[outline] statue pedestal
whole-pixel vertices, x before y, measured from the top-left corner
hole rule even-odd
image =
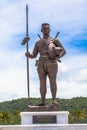
[[[21,117],[21,125],[29,125],[34,124],[32,125],[41,124],[68,124],[68,116],[69,112],[67,111],[48,111],[40,112],[42,111],[38,112],[22,112],[20,113]]]
[[[58,103],[49,105],[41,106],[34,106],[28,105],[28,111],[31,112],[38,112],[42,111],[40,112],[47,111],[59,111],[59,107]]]

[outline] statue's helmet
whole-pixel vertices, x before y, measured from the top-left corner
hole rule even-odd
[[[62,50],[62,48],[58,47],[56,47],[54,43],[52,42],[54,41],[50,41],[49,46],[49,56],[52,58],[58,57]]]

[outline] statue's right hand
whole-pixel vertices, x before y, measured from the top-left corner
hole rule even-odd
[[[26,52],[25,55],[26,57],[30,57],[30,55],[31,57],[30,52]]]

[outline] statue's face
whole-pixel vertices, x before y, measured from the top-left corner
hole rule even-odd
[[[49,35],[50,31],[50,26],[49,25],[45,25],[41,28],[43,29],[41,30],[44,35]]]

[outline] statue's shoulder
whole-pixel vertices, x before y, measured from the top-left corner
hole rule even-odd
[[[50,36],[49,41],[55,42],[59,39],[52,37],[51,37]]]
[[[60,42],[59,39],[55,38],[52,38],[52,41],[53,43],[56,47],[59,46]]]
[[[58,39],[54,37],[55,38],[52,38],[53,41],[57,41]]]
[[[42,38],[36,41],[38,42],[35,43],[41,43],[43,40],[43,38]]]
[[[42,46],[44,43],[42,38],[36,41],[36,46]]]

